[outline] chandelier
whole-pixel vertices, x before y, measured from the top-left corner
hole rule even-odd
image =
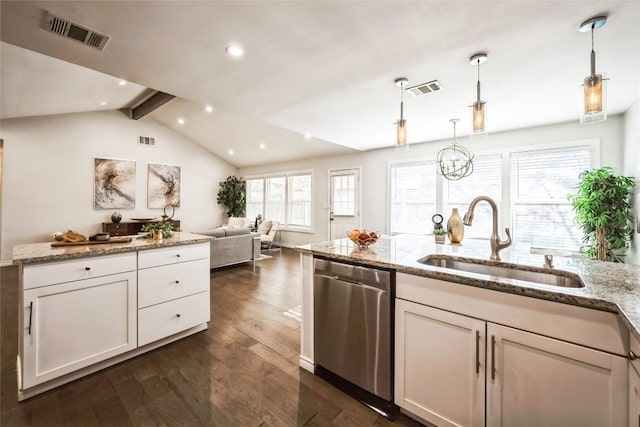
[[[459,119],[451,119],[450,121],[453,125],[453,144],[439,151],[437,157],[438,173],[448,180],[456,181],[468,176],[473,172],[473,154],[467,149],[457,144],[456,135],[456,125]]]

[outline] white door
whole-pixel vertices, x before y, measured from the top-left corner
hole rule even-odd
[[[506,327],[488,323],[487,328],[487,426],[534,426],[557,427],[576,426],[611,427],[627,425],[627,403],[628,362],[626,358]]]
[[[24,290],[23,331],[24,358],[23,369],[23,388],[28,388],[133,349],[137,348],[136,285],[136,272],[128,272],[62,284]]]
[[[395,369],[395,404],[429,422],[442,427],[466,426],[475,427],[485,426],[485,322],[480,320],[403,300],[396,298]]]
[[[360,211],[359,188],[359,169],[349,169],[347,170],[333,170],[329,171],[330,179],[329,227],[329,240],[332,240],[346,237],[347,231],[360,227]]]

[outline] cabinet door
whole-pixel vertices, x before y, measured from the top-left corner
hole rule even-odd
[[[23,388],[28,388],[133,349],[137,348],[136,333],[137,324],[136,309],[136,272],[128,272],[62,284],[31,289],[24,291],[23,323]]]
[[[629,369],[629,427],[640,427],[640,376],[632,366]]]
[[[628,364],[625,358],[510,328],[489,323],[487,327],[487,426],[534,426],[557,427],[576,426],[612,427],[627,425],[627,398]]]
[[[471,318],[402,300],[396,298],[395,353],[395,404],[431,423],[440,426],[484,426],[485,384],[485,322]]]

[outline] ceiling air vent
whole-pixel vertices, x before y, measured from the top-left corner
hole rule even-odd
[[[63,37],[72,39],[80,42],[84,44],[98,49],[103,50],[110,38],[94,31],[73,23],[61,18],[54,16],[50,12],[44,11],[44,16],[42,24],[43,29]]]
[[[407,88],[406,90],[410,93],[415,97],[439,91],[443,89],[442,84],[438,80],[434,80],[429,82]]]
[[[154,146],[155,144],[155,138],[151,137],[147,137],[141,136],[140,135],[138,145],[147,146]]]

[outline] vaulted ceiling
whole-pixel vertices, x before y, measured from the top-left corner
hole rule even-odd
[[[410,143],[440,140],[451,136],[449,118],[460,117],[463,132],[469,125],[469,104],[475,99],[476,68],[468,63],[472,53],[487,52],[488,60],[480,69],[483,98],[488,101],[489,132],[577,120],[581,98],[581,82],[589,71],[590,34],[577,31],[582,21],[597,15],[608,15],[608,23],[594,33],[598,69],[610,76],[608,100],[610,114],[625,112],[640,95],[640,1],[303,1],[299,2],[263,1],[1,1],[0,53],[1,77],[0,117],[6,118],[119,108],[132,104],[148,87],[178,96],[150,116],[182,133],[238,167],[322,155],[393,146],[399,110],[400,91],[392,82],[398,77],[408,77],[410,86],[438,79],[444,90],[415,98],[405,93],[405,115]],[[45,11],[110,37],[103,51],[43,30],[41,25]],[[233,42],[244,46],[245,56],[232,59],[224,49]],[[122,87],[116,85],[120,78],[130,83]],[[205,105],[213,106],[213,112],[204,112]]]

